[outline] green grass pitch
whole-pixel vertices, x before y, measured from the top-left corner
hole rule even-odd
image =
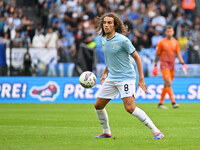
[[[165,104],[170,108],[166,110],[157,109],[157,103],[141,103],[136,105],[144,110],[149,116],[161,131],[165,134],[165,138],[161,140],[154,140],[151,131],[136,118],[126,112],[122,103],[110,103],[106,106],[109,117],[111,130],[114,138],[112,139],[94,139],[93,137],[101,133],[102,129],[95,112],[93,104],[0,104],[0,150],[127,150],[131,149],[138,150],[200,150],[200,103],[181,103],[181,107],[178,109],[173,109],[169,103]]]

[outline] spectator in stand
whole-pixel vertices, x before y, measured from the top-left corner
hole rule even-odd
[[[182,8],[184,9],[185,13],[185,15],[188,17],[186,18],[192,19],[192,15],[194,14],[192,14],[196,6],[195,0],[182,0]]]
[[[32,0],[23,0],[23,4],[24,8],[28,8],[30,10],[32,6]]]
[[[37,34],[39,29],[40,31],[41,29],[41,32],[44,36],[45,30],[42,25],[43,24],[39,23],[36,28],[35,30],[35,34]]]
[[[7,17],[7,22],[10,26],[13,22],[13,13],[10,13]]]
[[[27,48],[32,47],[31,38],[29,36],[27,32],[24,32],[22,36],[21,36],[23,40],[24,38],[23,42],[23,46],[21,47]]]
[[[118,9],[118,4],[117,0],[113,0],[111,4],[110,5],[111,11],[114,12]]]
[[[64,15],[63,21],[67,26],[68,24],[71,20],[72,18],[73,12],[72,12],[70,7],[67,7],[67,9]]]
[[[80,21],[78,14],[79,13],[73,12],[72,17],[68,23],[69,27],[70,25],[70,30],[73,31],[74,34],[77,30],[78,26],[78,25]]]
[[[10,13],[14,13],[16,6],[16,0],[11,0],[13,1],[10,1],[9,5],[8,3],[9,7],[9,11]],[[8,1],[7,0],[7,2],[8,2]]]
[[[4,44],[6,49],[7,48],[10,46],[10,41],[8,33],[5,33],[3,37],[0,36],[0,43]]]
[[[198,17],[199,16],[195,17],[194,22],[194,24],[200,24],[200,16]]]
[[[132,5],[137,12],[139,12],[141,8],[145,8],[145,4],[141,1],[143,0],[132,0],[132,3],[131,1],[132,4],[130,5]]]
[[[15,27],[15,29],[19,29],[21,24],[21,21],[19,17],[18,19],[17,13],[14,13],[13,16],[13,23]]]
[[[16,36],[16,31],[14,27],[14,24],[12,22],[10,26],[9,24],[9,27],[8,32],[10,36],[9,36],[11,40],[15,40],[14,39]]]
[[[129,39],[133,39],[134,35],[133,30],[133,26],[132,22],[128,19],[128,16],[125,12],[124,14],[124,21],[123,21],[126,26],[128,27],[128,31],[127,36]],[[121,9],[120,10],[121,12]]]
[[[30,37],[32,43],[32,40],[35,34],[35,30],[33,26],[33,24],[31,24],[27,26],[26,30],[28,34],[29,38]]]
[[[25,53],[24,56],[23,62],[22,75],[25,76],[32,76],[32,74],[34,70],[33,66],[32,68],[32,63],[30,54],[29,53]]]
[[[22,30],[26,30],[27,26],[31,25],[32,24],[34,23],[32,21],[28,19],[28,17],[24,15],[23,17],[22,15],[21,22],[21,26]]]
[[[0,11],[0,34],[1,35],[3,35],[3,29],[5,22],[6,24],[5,17],[3,16],[1,16],[2,15]]]
[[[199,64],[200,62],[200,47],[199,42],[194,41],[194,40],[191,35],[190,37],[189,35],[188,39],[188,43],[187,47],[188,53],[188,62],[186,63],[193,64]]]
[[[158,10],[156,11],[156,15],[152,20],[151,25],[155,27],[155,30],[160,31],[158,32],[163,33],[164,29],[166,25],[166,19],[162,16],[160,15],[160,11]]]
[[[97,11],[96,16],[100,16],[105,13],[105,10],[98,2],[97,7]]]
[[[134,30],[135,28],[139,33],[144,34],[145,32],[145,27],[143,23],[143,18],[139,17],[141,18],[138,18],[138,20],[133,26]]]
[[[41,13],[42,11],[41,18],[41,22],[45,28],[48,26],[48,19],[49,11],[48,6],[46,1],[45,4],[44,2],[42,8]]]
[[[199,43],[200,39],[200,28],[199,24],[195,24],[194,23],[193,28],[190,32],[190,34],[193,38],[196,43]]]
[[[32,43],[32,47],[37,48],[44,48],[45,46],[45,38],[41,31],[41,29],[36,30],[38,31],[38,33],[34,35]]]
[[[140,47],[140,42],[138,37],[136,36],[134,36],[132,42],[132,43],[134,46],[136,50],[136,51],[140,51],[141,50]]]
[[[131,8],[131,12],[129,13],[128,14],[129,21],[130,19],[133,25],[136,24],[139,18],[139,16],[134,7],[132,5]]]
[[[183,20],[180,20],[178,24],[177,23],[176,32],[176,36],[177,38],[180,37],[182,32],[184,32],[185,36],[189,36],[189,31],[192,27],[192,22],[189,20],[185,18],[187,17],[183,16],[182,17]]]
[[[58,15],[60,10],[59,9],[59,8],[56,2],[54,2],[50,8],[49,10],[49,14],[48,17],[50,21],[54,15],[55,17],[55,15],[58,16],[59,20],[60,19]]]
[[[18,18],[21,20],[23,16],[23,10],[20,8],[17,9]]]
[[[125,8],[127,13],[128,12],[130,11],[131,1],[126,0],[122,0],[119,5],[120,6],[124,6],[124,10]]]
[[[76,59],[77,58],[78,50],[79,52],[80,45],[83,41],[83,33],[82,35],[83,30],[82,32],[83,28],[82,30],[83,27],[80,23],[78,26],[78,30],[75,35],[74,47],[73,45],[74,48],[73,53],[73,57],[74,55]]]
[[[83,43],[84,43],[88,45],[91,43],[94,43],[94,33],[92,32],[94,32],[92,27],[90,23],[89,25],[89,21],[85,21],[83,24],[83,34],[82,32],[83,37],[82,35]],[[89,47],[91,48],[95,48],[95,46],[93,47]]]
[[[141,49],[145,48],[150,48],[151,47],[151,43],[150,39],[149,39],[147,34],[143,34],[141,39],[140,40],[140,44],[139,42],[140,46],[139,44],[139,49],[143,50]]]
[[[70,62],[71,60],[71,48],[64,36],[61,36],[59,40],[58,41],[57,49],[58,53],[57,52],[58,56],[58,62]]]
[[[177,17],[178,12],[180,12],[181,5],[180,7],[180,4],[176,1],[178,0],[172,0],[172,4],[171,4],[170,8],[169,8],[172,15],[172,19],[178,18]]]
[[[15,37],[12,41],[13,48],[14,47],[18,47],[18,48],[22,47],[23,43],[23,41],[21,37],[20,36],[19,32],[16,32],[16,36]]]
[[[48,32],[45,36],[45,48],[56,48],[58,39],[58,36],[56,32],[54,32],[52,27],[50,27],[52,26],[48,27]]]
[[[141,17],[143,21],[143,25],[145,29],[145,31],[147,31],[149,27],[151,19],[147,14],[146,8],[141,8],[139,12],[140,12],[139,17],[140,15],[140,19]]]
[[[96,13],[96,9],[98,8],[95,7],[96,3],[95,5],[96,1],[97,0],[89,0],[89,2],[87,3],[90,8],[92,9],[92,13],[95,14]]]
[[[154,47],[155,49],[157,45],[160,40],[162,40],[163,37],[158,30],[155,30],[155,35],[153,35],[151,41],[153,49]]]
[[[93,8],[92,8],[88,5],[86,5],[86,10],[85,15],[89,16],[88,17],[88,20],[93,20],[95,16],[93,12]]]
[[[193,24],[192,20],[188,19],[185,15],[184,13],[183,16],[183,24],[185,24],[187,26],[185,27],[192,28],[192,24]]]
[[[48,19],[49,23],[48,21],[48,25],[51,25],[55,23],[56,22],[61,22],[61,20],[58,16],[58,14],[54,13],[50,16],[52,17]]]
[[[76,7],[77,0],[67,0],[67,6],[72,8],[73,9]],[[72,11],[73,11],[74,10],[72,10]]]
[[[40,18],[42,14],[43,5],[45,0],[38,0],[38,4],[36,5],[38,5],[38,9],[36,10],[38,10],[37,14]]]
[[[128,15],[126,13],[124,16],[124,21],[123,21],[125,25],[129,26],[128,27],[128,31],[131,32],[132,32],[133,28],[133,26],[132,22],[128,19]]]
[[[62,29],[60,28],[60,24],[57,20],[56,22],[54,22],[52,26],[53,26],[53,31],[57,33],[58,37],[61,36],[62,36]]]
[[[185,36],[184,32],[181,32],[181,36],[179,37],[177,38],[179,39],[177,39],[181,50],[186,51],[187,46],[188,42],[188,40],[187,36]]]
[[[163,3],[160,3],[160,15],[166,18],[167,18],[169,13],[166,7]]]
[[[0,76],[7,76],[7,68],[6,57],[4,44],[0,43]]]
[[[148,2],[147,5],[147,10],[146,8],[147,16],[151,18],[152,18],[156,16],[156,11],[157,9],[154,2]]]
[[[61,19],[63,18],[66,11],[68,7],[67,6],[67,0],[62,0],[61,3],[61,5],[59,7],[59,15]]]
[[[83,13],[83,11],[82,2],[79,0],[78,2],[77,0],[76,7],[74,7],[74,12],[77,12],[79,16]]]
[[[149,29],[148,27],[146,34],[147,32],[148,40],[149,38],[151,43],[151,40],[155,33],[155,30],[153,26],[149,26]],[[152,46],[152,43],[151,44]]]

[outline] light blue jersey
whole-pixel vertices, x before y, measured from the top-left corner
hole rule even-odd
[[[135,50],[134,46],[132,44],[129,39],[125,36],[119,33],[116,33],[114,37],[108,40],[107,41],[106,37],[102,37],[102,43],[105,59],[107,67],[109,71],[108,75],[106,79],[106,80],[113,81],[123,81],[136,79],[136,75],[135,70],[131,61],[131,55]]]

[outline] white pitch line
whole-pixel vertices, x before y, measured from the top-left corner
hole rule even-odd
[[[51,128],[49,129],[54,128],[69,129],[73,129],[71,128],[75,129],[73,128],[80,129],[89,129],[87,128],[93,129],[97,129],[100,127],[57,127],[43,126],[0,126],[0,128],[34,128],[32,129],[37,128],[48,128],[46,129]],[[185,129],[194,130],[200,130],[200,127],[185,127]],[[123,128],[119,128],[122,129],[129,129],[133,127],[121,127]]]
[[[57,127],[43,126],[0,126],[0,128],[61,128],[65,129],[74,128],[79,128],[77,129],[81,128],[79,129],[93,128],[99,128],[97,127]]]

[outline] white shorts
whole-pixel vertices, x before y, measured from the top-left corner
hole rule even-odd
[[[135,80],[130,80],[132,81],[128,80],[130,81],[104,81],[104,82],[99,91],[97,97],[107,99],[113,99],[117,96],[118,96],[119,92],[121,94],[121,98],[128,97],[135,97]]]

